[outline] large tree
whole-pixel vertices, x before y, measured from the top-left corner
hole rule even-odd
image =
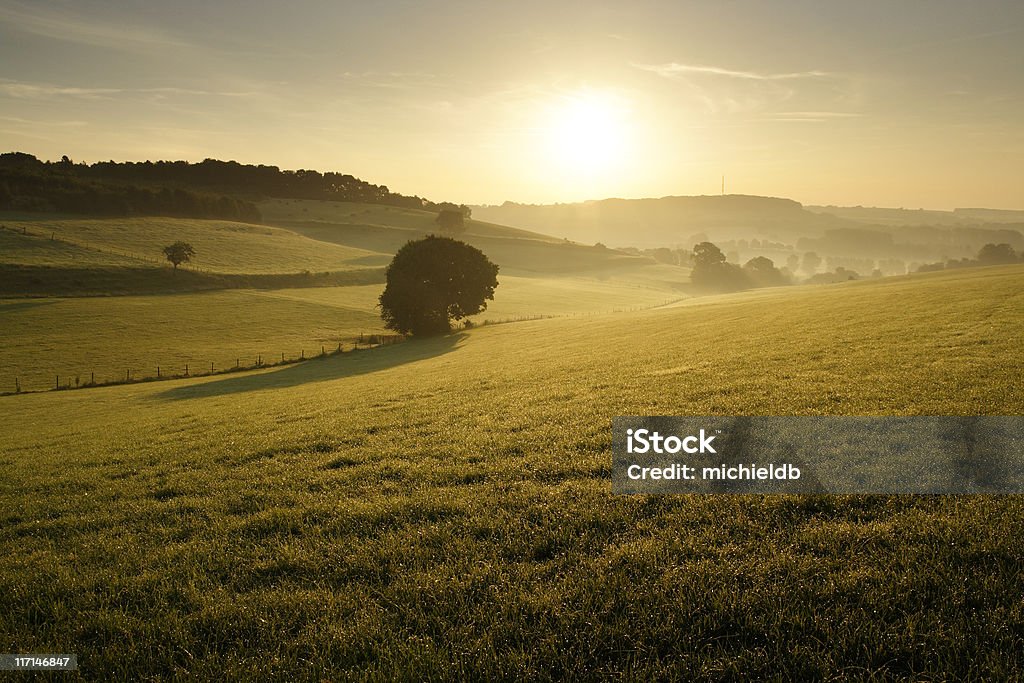
[[[401,333],[421,336],[449,332],[451,321],[476,314],[486,309],[486,300],[492,300],[497,283],[498,266],[491,262],[481,251],[463,242],[449,238],[431,235],[423,239],[408,242],[397,252],[386,272],[386,286],[378,301],[386,327]]]

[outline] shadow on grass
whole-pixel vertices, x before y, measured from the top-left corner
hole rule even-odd
[[[25,301],[14,301],[8,300],[0,302],[0,313],[12,313],[43,306],[48,306],[58,302],[53,299],[34,299]]]
[[[452,334],[447,336],[412,340],[390,346],[379,347],[308,360],[271,371],[249,373],[224,379],[180,386],[157,394],[154,398],[166,400],[183,400],[269,389],[293,387],[305,384],[361,375],[384,370],[401,365],[435,357],[454,351],[465,334]]]

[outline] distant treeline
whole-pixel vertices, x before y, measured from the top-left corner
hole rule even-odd
[[[990,243],[983,246],[975,259],[962,258],[922,265],[918,268],[918,272],[928,272],[965,267],[999,265],[1004,265],[1024,262],[1024,252],[1018,254],[1010,244],[1004,243],[996,244]]]
[[[156,215],[260,222],[260,212],[253,203],[222,194],[197,191],[181,187],[157,186],[105,181],[91,175],[90,167],[67,162],[42,162],[30,155],[19,153],[0,154],[0,209],[27,211],[56,212],[102,216]]]
[[[148,213],[173,209],[180,215],[258,220],[258,211],[251,202],[240,199],[275,198],[329,200],[372,203],[434,211],[449,210],[467,211],[467,207],[447,202],[437,203],[415,196],[405,196],[346,174],[308,170],[282,170],[275,166],[240,164],[236,162],[207,159],[202,162],[167,161],[75,163],[66,156],[57,162],[41,161],[32,155],[18,152],[0,154],[0,206],[22,203],[48,203],[56,210],[116,215],[120,212]]]

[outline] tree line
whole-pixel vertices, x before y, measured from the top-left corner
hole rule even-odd
[[[66,210],[56,205],[72,206],[74,211],[114,213],[127,207],[137,212],[146,211],[173,197],[177,188],[195,197],[207,192],[211,197],[231,199],[238,203],[237,210],[251,213],[257,209],[248,199],[273,198],[328,200],[381,204],[434,211],[449,210],[468,213],[467,207],[449,202],[436,203],[417,196],[408,196],[392,192],[384,185],[374,185],[348,174],[310,170],[283,170],[276,166],[241,164],[235,161],[206,160],[196,163],[184,161],[164,161],[75,163],[65,155],[60,161],[42,161],[30,154],[19,152],[0,153],[0,202],[11,201],[20,197],[23,204],[37,198],[59,210]],[[227,203],[222,207],[200,203],[203,211],[214,213],[226,210]],[[184,198],[175,205],[186,211],[194,200]]]
[[[974,259],[963,258],[959,259],[951,259],[944,262],[937,262],[923,265],[918,268],[918,272],[929,272],[964,267],[998,265],[1004,265],[1024,262],[1024,252],[1017,253],[1010,244],[1006,243],[995,244],[989,243],[983,246]]]
[[[88,167],[62,162],[40,162],[34,156],[18,153],[0,154],[0,209],[36,212],[57,212],[108,217],[120,217],[136,215],[153,215],[261,222],[260,212],[252,202],[227,195],[169,186],[152,186],[103,181],[77,172]]]

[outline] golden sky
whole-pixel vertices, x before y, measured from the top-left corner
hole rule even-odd
[[[467,203],[531,202],[719,193],[723,174],[727,192],[790,197],[804,203],[939,208],[965,207],[1024,208],[1024,5],[1015,1],[723,2],[333,2],[251,3],[237,2],[14,2],[0,0],[0,147],[56,160],[65,153],[76,161],[215,158],[350,173],[402,193]]]

